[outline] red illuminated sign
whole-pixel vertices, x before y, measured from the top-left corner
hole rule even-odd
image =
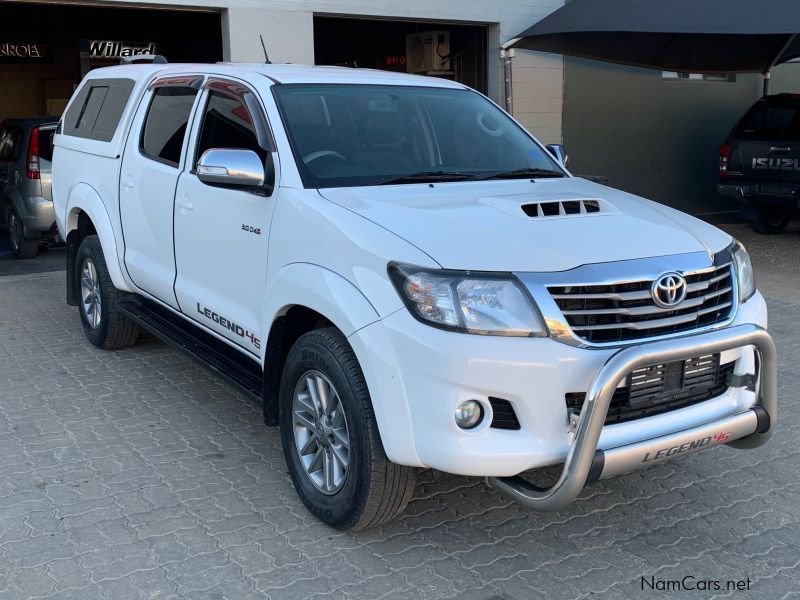
[[[406,62],[406,55],[391,55],[385,57],[385,64],[388,66],[405,66]]]

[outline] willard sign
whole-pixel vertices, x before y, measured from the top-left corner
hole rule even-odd
[[[89,42],[90,56],[93,58],[122,58],[132,56],[147,54],[156,54],[157,46],[155,42],[136,43],[107,40],[92,40]]]

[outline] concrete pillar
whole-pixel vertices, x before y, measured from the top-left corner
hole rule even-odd
[[[232,7],[223,12],[223,43],[225,60],[236,62],[264,62],[264,55],[259,36],[262,35],[271,61],[277,63],[314,64],[313,13],[309,10],[293,10],[262,8]]]

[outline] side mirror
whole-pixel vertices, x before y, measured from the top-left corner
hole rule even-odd
[[[255,188],[264,186],[267,176],[265,167],[260,157],[254,151],[245,149],[212,148],[204,152],[197,163],[196,172],[198,178],[205,183],[230,187],[246,187]]]
[[[550,153],[562,166],[566,167],[569,162],[569,157],[563,145],[559,144],[550,144],[545,147]]]

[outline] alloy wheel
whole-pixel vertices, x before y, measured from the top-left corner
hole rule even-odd
[[[773,212],[768,213],[766,220],[769,225],[775,227],[780,226],[783,222],[785,218],[785,214],[775,211],[771,211]]]
[[[82,262],[81,277],[82,309],[88,323],[93,329],[97,329],[101,323],[102,314],[101,293],[97,271],[91,259],[87,258]]]
[[[15,212],[12,212],[10,216],[9,227],[9,238],[12,250],[16,253],[19,249],[22,241],[21,236],[22,234],[19,220]]]
[[[299,458],[306,475],[317,490],[331,496],[341,489],[348,475],[350,455],[350,442],[345,411],[338,393],[329,379],[320,371],[312,370],[303,374],[295,388],[292,410],[292,418],[294,438]]]

